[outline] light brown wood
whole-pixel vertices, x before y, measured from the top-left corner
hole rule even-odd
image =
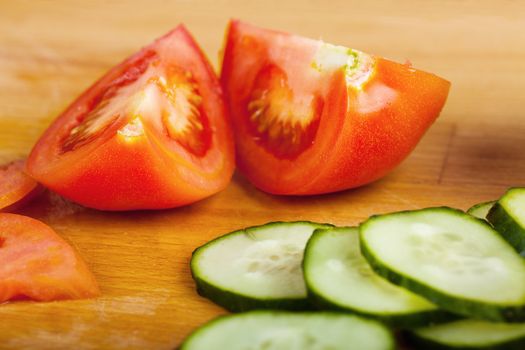
[[[193,329],[224,311],[196,294],[188,266],[192,250],[213,237],[238,228],[274,220],[311,220],[344,225],[355,225],[371,214],[427,206],[447,205],[465,209],[478,202],[497,198],[510,185],[525,185],[525,3],[518,1],[348,1],[160,1],[3,1],[0,5],[0,163],[26,155],[47,124],[79,93],[111,66],[179,23],[184,22],[215,63],[228,18],[237,17],[263,26],[294,32],[399,60],[410,59],[415,66],[434,72],[453,81],[450,98],[439,120],[427,134],[414,153],[395,171],[384,179],[363,188],[336,194],[303,198],[274,197],[257,191],[239,174],[225,191],[209,199],[184,208],[153,212],[107,213],[90,210],[68,203],[56,196],[45,196],[23,211],[51,225],[78,249],[98,279],[104,296],[96,300],[43,303],[18,302],[0,306],[0,349],[167,349],[175,347]]]

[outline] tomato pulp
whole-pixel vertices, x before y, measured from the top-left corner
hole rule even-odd
[[[25,164],[25,160],[17,160],[0,167],[0,211],[10,211],[16,209],[29,201],[41,192],[42,188],[38,183],[24,172]]]
[[[67,299],[79,299],[97,297],[100,293],[95,279],[84,262],[69,244],[54,232],[50,227],[39,221],[28,217],[14,214],[0,213],[0,302],[17,299],[29,299],[39,301],[47,301]]]
[[[432,74],[414,69],[408,64],[400,64],[355,50],[285,33],[263,29],[238,21],[232,21],[227,32],[221,77],[230,109],[235,136],[238,168],[256,187],[274,194],[306,195],[333,192],[367,184],[385,175],[403,160],[412,151],[427,129],[438,116],[447,98],[450,83]]]
[[[68,107],[49,127],[34,147],[28,159],[27,168],[29,174],[46,186],[67,198],[89,207],[106,210],[160,209],[181,206],[207,197],[223,189],[228,184],[234,169],[234,154],[233,141],[226,113],[220,84],[211,67],[193,39],[183,26],[179,26],[112,69]]]

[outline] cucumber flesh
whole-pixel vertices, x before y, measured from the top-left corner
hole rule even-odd
[[[393,336],[387,328],[378,322],[364,319],[351,315],[321,312],[311,313],[306,312],[298,313],[271,311],[252,311],[218,318],[205,325],[190,335],[181,346],[180,350],[204,350],[217,349],[240,350],[331,350],[394,350]]]
[[[427,300],[405,289],[392,284],[374,272],[360,252],[359,243],[358,229],[353,227],[325,229],[316,230],[308,242],[303,263],[303,271],[310,298],[318,307],[347,311],[378,319],[395,327],[411,327],[424,325],[446,318],[447,314],[440,310],[433,304]]]
[[[372,217],[360,226],[361,251],[374,270],[394,283],[421,295],[446,310],[474,318],[483,318],[495,321],[509,321],[514,322],[525,321],[525,262],[499,234],[486,223],[458,210],[445,207],[395,213]]]
[[[496,349],[521,350],[525,349],[525,323],[492,323],[480,320],[461,320],[453,322],[417,329],[406,334],[412,344],[418,349]]]
[[[493,206],[496,202],[497,201],[488,201],[490,202],[485,202],[477,204],[468,209],[467,213],[471,215],[480,219],[486,219],[488,213]]]
[[[231,311],[241,311],[260,308],[299,309],[308,308],[307,294],[301,267],[305,245],[315,229],[331,227],[331,225],[320,224],[309,222],[274,222],[260,226],[252,227],[230,233],[216,239],[195,250],[191,260],[191,271],[197,285],[197,289],[200,294]]]
[[[525,188],[511,188],[500,198],[487,215],[488,220],[494,227],[521,255],[525,257]]]

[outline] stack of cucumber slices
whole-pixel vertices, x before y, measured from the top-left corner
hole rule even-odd
[[[190,335],[180,347],[186,350],[214,349],[293,350],[341,349],[378,350],[397,348],[393,333],[399,331],[403,343],[413,349],[525,349],[525,188],[511,188],[499,201],[482,203],[471,208],[467,213],[447,207],[431,208],[372,216],[358,227],[340,227],[303,221],[293,222],[274,222],[229,233],[206,244],[195,251],[191,261],[191,269],[199,293],[236,314],[221,317],[205,325]]]

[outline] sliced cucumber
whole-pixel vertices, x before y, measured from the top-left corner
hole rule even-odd
[[[417,329],[407,333],[407,337],[410,343],[418,349],[426,350],[431,349],[482,349],[521,350],[525,349],[525,323],[517,323],[513,324],[503,323],[492,323],[480,320],[460,320],[454,322]]]
[[[525,256],[525,188],[511,188],[499,199],[487,215],[488,220],[494,227],[522,256]]]
[[[488,213],[493,206],[496,202],[497,201],[487,201],[489,202],[485,202],[477,204],[468,209],[467,213],[475,217],[482,219],[486,219]]]
[[[455,209],[442,207],[396,213],[372,217],[360,226],[360,240],[362,253],[376,272],[393,282],[423,296],[444,309],[463,315],[497,321],[508,321],[517,322],[525,320],[525,262],[500,235],[485,222]]]
[[[331,225],[308,222],[274,222],[260,226],[252,227],[230,233],[216,239],[195,250],[191,260],[191,270],[199,293],[231,311],[241,311],[260,308],[274,308],[296,310],[309,308],[306,289],[301,268],[305,245],[315,229],[332,227]]]
[[[316,230],[308,242],[303,263],[303,270],[308,291],[312,303],[323,308],[347,311],[378,319],[395,327],[413,327],[427,324],[445,319],[450,319],[450,315],[440,310],[436,306],[425,299],[402,288],[392,284],[374,272],[360,252],[358,228],[348,227],[344,228],[322,229]]]
[[[190,335],[181,346],[180,350],[209,350],[216,349],[239,350],[331,350],[394,350],[394,345],[393,337],[389,330],[378,322],[351,315],[321,312],[311,313],[306,312],[300,313],[269,311],[253,311],[218,318],[205,325]]]

